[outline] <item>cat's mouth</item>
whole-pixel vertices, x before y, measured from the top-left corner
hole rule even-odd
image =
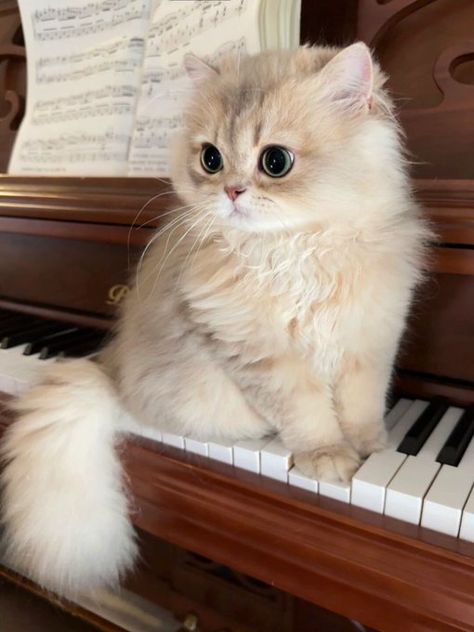
[[[226,199],[220,207],[219,214],[224,220],[234,227],[248,230],[250,226],[254,223],[256,213],[256,209],[251,204],[245,203],[243,200],[237,199],[233,201]]]
[[[248,211],[244,208],[238,203],[233,203],[233,205],[230,216],[244,217],[248,217]]]

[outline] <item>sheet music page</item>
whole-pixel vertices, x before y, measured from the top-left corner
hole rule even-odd
[[[169,176],[169,144],[173,135],[180,127],[183,103],[190,91],[190,80],[185,76],[182,66],[184,53],[191,52],[211,62],[230,50],[252,53],[259,52],[259,24],[258,20],[260,0],[163,0],[154,10],[150,20],[150,27],[147,35],[141,87],[129,161],[129,175],[140,176]]]
[[[144,50],[144,40],[151,6],[149,0],[19,0],[27,53],[27,110],[18,135],[9,165],[9,173],[17,174],[104,175],[123,175],[127,173],[128,157],[140,84]]]

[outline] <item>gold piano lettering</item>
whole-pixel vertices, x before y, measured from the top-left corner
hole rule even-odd
[[[108,296],[108,300],[105,302],[110,305],[116,305],[122,302],[122,301],[129,292],[129,286],[122,284],[118,284],[113,286],[109,289]]]

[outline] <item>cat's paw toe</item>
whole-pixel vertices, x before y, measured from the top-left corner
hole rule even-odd
[[[357,435],[350,438],[351,442],[355,449],[362,458],[366,458],[375,452],[379,452],[388,447],[388,436],[386,431],[384,428],[376,427],[369,427],[371,428],[362,429],[357,434]]]
[[[303,452],[295,455],[295,464],[305,475],[315,479],[330,482],[348,482],[360,466],[361,460],[358,453],[348,444],[345,443],[318,449],[313,451]]]

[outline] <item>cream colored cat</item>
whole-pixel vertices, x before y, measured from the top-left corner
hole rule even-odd
[[[193,56],[185,64],[195,86],[173,162],[174,186],[185,204],[150,247],[137,273],[137,283],[126,302],[115,337],[103,354],[102,367],[83,360],[54,366],[46,382],[18,402],[19,420],[11,427],[2,450],[8,461],[3,475],[5,542],[12,563],[44,585],[65,593],[116,580],[133,563],[135,548],[115,446],[117,432],[127,428],[130,412],[139,423],[200,439],[257,437],[276,431],[295,454],[296,465],[308,475],[327,480],[349,480],[363,458],[384,445],[383,409],[392,366],[414,286],[419,276],[420,259],[427,232],[412,199],[391,104],[382,87],[384,77],[361,42],[346,49],[302,48],[295,52],[268,53],[243,59],[229,58],[214,70]]]

